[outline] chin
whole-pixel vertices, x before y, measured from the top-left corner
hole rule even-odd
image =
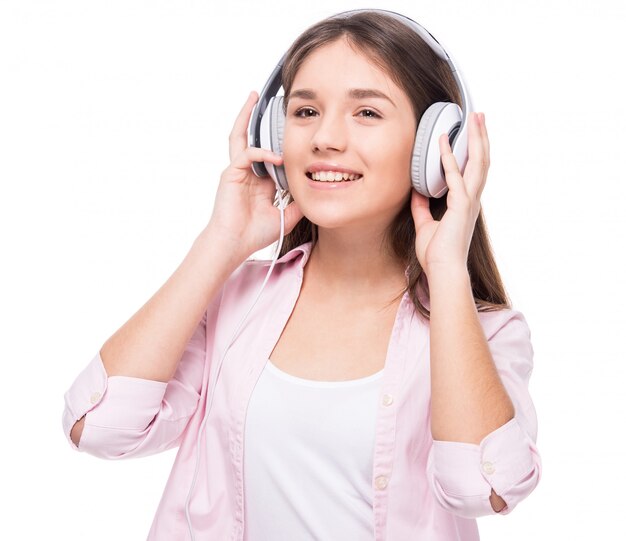
[[[334,219],[314,214],[313,215],[305,214],[306,218],[311,222],[319,228],[328,229],[334,229],[342,227],[347,225],[345,219]]]
[[[351,215],[349,216],[345,211],[340,214],[324,212],[314,212],[308,213],[304,212],[304,215],[314,224],[319,228],[330,230],[334,230],[356,228],[362,228],[368,221],[368,217],[359,217]]]

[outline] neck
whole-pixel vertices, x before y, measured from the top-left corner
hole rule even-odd
[[[383,233],[376,234],[369,230],[349,231],[335,229],[331,230],[318,227],[318,237],[304,271],[309,275],[325,294],[350,298],[358,303],[372,301],[376,304],[382,298],[390,299],[401,293],[406,285],[405,267],[395,256],[391,254],[383,241]]]

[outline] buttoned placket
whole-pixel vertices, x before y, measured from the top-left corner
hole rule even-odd
[[[263,347],[246,373],[246,379],[242,386],[241,396],[234,417],[234,424],[231,428],[231,434],[234,434],[234,445],[230,446],[232,459],[235,471],[235,491],[236,499],[235,524],[231,538],[234,541],[243,541],[245,513],[243,466],[245,423],[246,414],[251,395],[276,344],[292,313],[300,293],[303,281],[303,267],[298,267],[298,277],[292,290],[287,308],[279,312],[275,312],[268,318],[269,324],[268,329],[259,329],[260,336],[266,336],[267,340],[263,343]]]
[[[388,504],[388,491],[392,473],[396,431],[397,405],[396,395],[400,386],[405,369],[407,354],[409,319],[405,313],[410,302],[409,294],[405,293],[399,305],[390,337],[388,350],[384,368],[381,392],[378,406],[375,433],[372,477],[373,481],[373,508],[375,541],[385,541]]]

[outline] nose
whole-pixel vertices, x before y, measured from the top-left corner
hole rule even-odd
[[[311,147],[314,152],[341,151],[345,150],[347,139],[347,131],[344,117],[339,111],[335,112],[329,111],[319,117],[316,128],[312,136],[311,143]]]

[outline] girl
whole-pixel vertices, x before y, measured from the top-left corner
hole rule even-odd
[[[479,206],[489,167],[489,143],[483,114],[469,113],[468,164],[457,164],[446,132],[437,141],[448,192],[441,198],[426,198],[413,188],[411,168],[418,124],[428,107],[435,102],[461,103],[461,94],[449,66],[403,17],[376,10],[362,10],[328,18],[305,31],[288,50],[282,69],[284,124],[281,154],[248,145],[247,127],[258,96],[251,92],[230,133],[230,163],[221,176],[212,217],[177,270],[154,296],[107,341],[67,392],[63,427],[73,447],[104,458],[138,457],[180,446],[149,535],[150,540],[194,539],[301,540],[478,540],[476,516],[508,513],[535,488],[541,476],[541,461],[536,446],[537,418],[527,387],[533,364],[529,331],[523,316],[510,307],[493,258]],[[257,178],[250,167],[262,161],[273,174],[284,173],[292,201],[284,210],[283,225],[273,201],[276,187],[268,177]],[[250,255],[278,240],[282,225],[287,234],[277,263],[249,259]]]

